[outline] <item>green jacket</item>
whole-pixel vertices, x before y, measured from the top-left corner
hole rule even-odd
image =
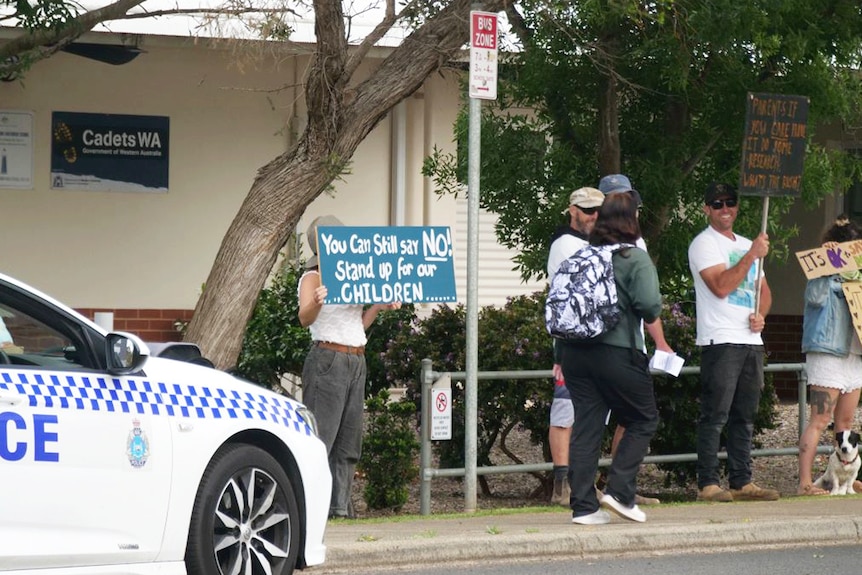
[[[641,351],[644,347],[643,334],[640,328],[640,322],[652,323],[661,314],[662,302],[657,271],[648,254],[639,247],[618,251],[613,257],[615,279],[619,304],[623,314],[615,328],[595,339],[596,342],[630,349],[633,343],[635,348]]]

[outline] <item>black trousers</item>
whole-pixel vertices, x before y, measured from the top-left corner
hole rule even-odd
[[[564,342],[562,346],[562,370],[573,402],[575,418],[570,446],[569,472],[573,515],[578,516],[593,513],[599,508],[594,486],[608,411],[612,409],[617,420],[626,430],[613,459],[605,492],[613,496],[625,505],[633,505],[636,489],[636,477],[640,466],[649,449],[649,443],[657,428],[659,421],[652,379],[649,373],[647,357],[641,351],[602,344],[576,344]]]

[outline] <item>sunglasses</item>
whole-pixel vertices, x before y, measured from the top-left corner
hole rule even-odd
[[[594,214],[598,211],[599,207],[590,207],[586,208],[578,206],[575,206],[581,211],[585,214],[590,215]]]
[[[715,210],[719,210],[725,207],[732,208],[737,206],[739,200],[730,198],[731,199],[719,200],[714,200],[708,204],[711,208]]]

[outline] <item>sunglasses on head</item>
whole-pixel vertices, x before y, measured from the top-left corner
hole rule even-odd
[[[736,207],[738,203],[737,199],[730,198],[723,200],[714,200],[708,204],[712,209],[717,210],[721,209],[725,207],[731,208]]]
[[[590,215],[594,214],[598,211],[599,207],[590,207],[586,208],[578,206],[575,206],[581,211],[585,214]]]

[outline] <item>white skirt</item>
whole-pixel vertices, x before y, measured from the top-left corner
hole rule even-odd
[[[851,353],[845,357],[824,353],[812,353],[806,353],[806,370],[808,378],[808,385],[815,385],[821,387],[839,389],[843,394],[862,388],[862,356]]]

